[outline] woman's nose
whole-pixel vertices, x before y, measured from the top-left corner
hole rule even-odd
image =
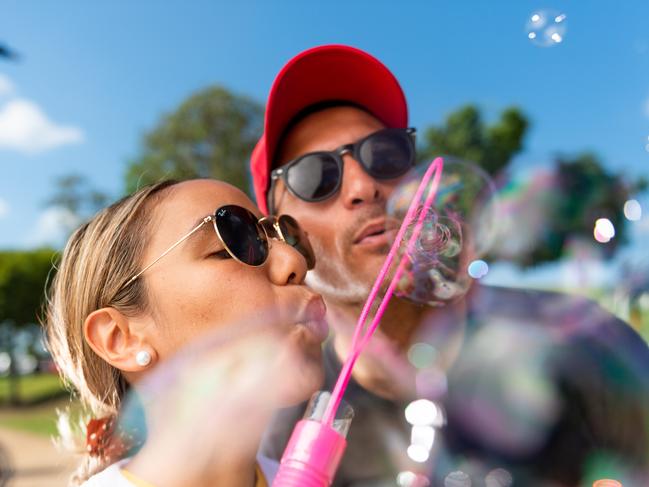
[[[307,270],[307,265],[305,259],[296,249],[282,241],[273,239],[268,260],[268,270],[270,279],[274,284],[279,285],[300,284],[304,282]]]

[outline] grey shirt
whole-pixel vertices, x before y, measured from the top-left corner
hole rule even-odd
[[[333,485],[339,487],[394,486],[399,473],[410,470],[423,473],[432,486],[574,485],[607,475],[628,481],[624,485],[643,485],[649,464],[649,349],[643,339],[628,325],[586,299],[554,293],[480,286],[468,301],[467,328],[459,356],[446,375],[447,393],[435,399],[445,411],[446,424],[437,430],[429,461],[422,463],[413,462],[406,453],[413,430],[403,414],[407,403],[388,401],[364,389],[352,379],[344,397],[356,411],[348,437],[348,445]],[[279,460],[293,427],[303,414],[304,405],[279,411],[263,439],[262,453]],[[324,349],[325,381],[323,389],[331,390],[342,365],[329,342]]]

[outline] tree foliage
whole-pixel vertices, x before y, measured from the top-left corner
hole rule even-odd
[[[248,191],[248,161],[254,145],[262,133],[263,121],[263,107],[258,103],[246,97],[234,94],[222,87],[214,86],[201,91],[190,97],[174,112],[162,118],[158,126],[145,136],[141,154],[129,164],[126,175],[126,190],[129,194],[143,185],[170,178],[183,179],[202,177],[224,180],[244,190]]]
[[[45,295],[45,287],[48,276],[53,266],[53,262],[56,254],[52,249],[40,249],[32,251],[0,251],[0,323],[7,321],[20,326],[32,323],[37,323]]]
[[[555,160],[554,170],[555,190],[548,209],[549,213],[545,220],[544,237],[528,256],[524,256],[521,263],[527,265],[556,260],[562,256],[569,241],[577,239],[593,241],[593,231],[595,222],[600,218],[606,218],[610,220],[616,231],[615,237],[603,246],[604,256],[610,258],[620,246],[628,242],[628,230],[624,213],[624,204],[635,194],[647,188],[647,181],[643,179],[632,182],[627,181],[623,176],[606,170],[598,157],[591,153],[583,153],[572,157],[560,156]]]
[[[523,140],[529,124],[526,117],[518,108],[512,107],[505,109],[501,114],[499,120],[490,125],[485,124],[478,108],[473,105],[467,105],[451,113],[442,126],[431,126],[424,131],[423,142],[420,153],[420,160],[429,160],[436,156],[443,155],[455,156],[479,165],[490,174],[497,174],[509,164],[511,160],[523,147]]]

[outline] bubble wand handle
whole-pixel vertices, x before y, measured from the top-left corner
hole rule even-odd
[[[386,307],[390,300],[403,271],[407,258],[405,253],[372,322],[363,336],[362,332],[371,308],[392,264],[404,235],[414,218],[426,187],[432,177],[433,181],[408,244],[408,249],[411,249],[421,230],[426,213],[433,203],[441,177],[443,169],[443,159],[439,156],[428,167],[414,196],[393,244],[366,301],[360,316],[353,336],[350,354],[344,363],[332,393],[330,400],[323,416],[323,424],[332,425],[337,409],[350,379],[352,370],[360,354],[379,324]]]

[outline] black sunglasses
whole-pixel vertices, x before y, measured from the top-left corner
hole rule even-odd
[[[268,194],[268,207],[272,213],[274,207],[273,194],[276,181],[281,179],[292,194],[306,202],[316,202],[328,199],[338,191],[342,183],[343,165],[343,155],[349,153],[363,168],[373,178],[381,180],[392,179],[404,175],[415,163],[415,128],[405,129],[385,129],[375,132],[352,144],[346,144],[332,151],[319,151],[305,154],[287,163],[271,172],[271,184]]]
[[[309,270],[315,266],[315,256],[307,236],[295,219],[287,215],[264,217],[258,220],[254,214],[245,208],[235,205],[227,205],[216,210],[213,221],[214,227],[227,252],[234,258],[240,262],[251,266],[261,266],[269,257],[270,245],[269,239],[281,240],[293,247],[305,258]]]

